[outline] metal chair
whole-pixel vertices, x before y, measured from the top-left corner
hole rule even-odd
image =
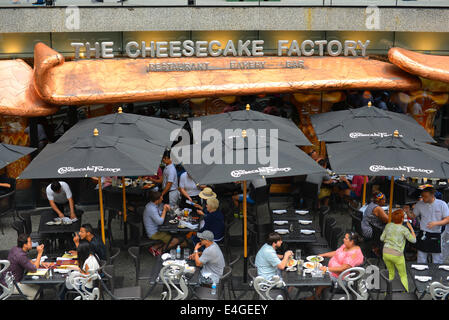
[[[220,278],[220,280],[217,287],[217,293],[214,295],[211,294],[211,289],[206,287],[199,287],[195,288],[194,292],[194,296],[201,300],[226,300],[225,294],[225,290],[232,273],[232,268],[228,266],[226,266],[223,270],[223,274]]]
[[[114,300],[142,300],[142,290],[140,286],[129,287],[115,288],[115,267],[112,265],[107,265],[103,268],[104,278],[108,279],[109,287],[105,282],[103,278],[101,280],[101,284],[104,291]]]
[[[19,219],[23,222],[24,226],[25,233],[29,235],[33,244],[45,243],[45,245],[47,248],[49,243],[48,239],[43,238],[38,232],[33,232],[32,229],[32,225],[31,218],[30,214],[25,214],[21,212],[20,211],[17,215]]]
[[[94,287],[92,291],[90,291],[86,288],[86,284],[91,281],[94,281],[100,279],[100,275],[96,272],[86,275],[78,271],[72,271],[66,279],[66,285],[68,289],[76,291],[79,295],[73,300],[99,300],[100,296],[100,292],[98,287]]]
[[[394,292],[392,289],[392,281],[389,280],[388,274],[388,270],[385,269],[380,271],[381,286],[382,286],[382,282],[386,284],[385,300],[418,300],[418,298],[416,294],[411,292]]]
[[[449,287],[442,284],[438,282],[433,282],[429,287],[430,294],[433,300],[449,300]]]
[[[135,267],[136,277],[135,281],[135,285],[137,285],[139,280],[146,280],[150,279],[151,275],[151,268],[141,268],[140,257],[140,248],[138,247],[129,247],[128,252],[133,259]]]
[[[16,207],[16,203],[15,198],[16,192],[15,187],[16,189],[16,180],[13,178],[8,178],[7,181],[11,186],[10,190],[11,191],[6,194],[0,196],[0,219],[5,216],[10,212],[14,212],[14,214],[17,214]],[[0,220],[2,235],[4,235],[4,227]],[[12,216],[15,217],[15,215]]]
[[[107,264],[110,265],[114,265],[115,260],[119,255],[121,251],[120,248],[116,247],[112,247],[110,251],[108,250]]]
[[[189,288],[187,284],[188,283],[185,277],[185,266],[183,265],[172,264],[163,267],[160,272],[159,276],[167,290],[162,292],[161,297],[162,300],[184,300],[188,297],[189,293]],[[173,297],[173,290],[177,293],[176,297]],[[179,283],[177,285],[175,281]]]
[[[20,220],[15,220],[11,225],[11,226],[17,233],[17,235],[24,234],[25,232],[25,226],[24,222]]]
[[[5,275],[5,280],[6,286],[5,286],[0,283],[0,287],[2,290],[2,292],[0,296],[0,300],[5,300],[11,296],[13,292],[14,288],[14,284],[12,279],[11,278],[11,274],[9,275]],[[0,276],[9,268],[10,264],[11,263],[7,260],[0,260],[0,266],[2,266],[0,270]]]
[[[330,300],[355,300],[368,300],[370,296],[369,292],[364,279],[362,278],[365,274],[365,269],[361,267],[353,267],[342,272],[339,276],[337,280],[339,286],[344,292],[344,294],[339,294],[335,292],[337,288],[334,288]]]
[[[286,285],[280,277],[276,275],[277,276],[273,276],[271,280],[267,280],[259,275],[252,281],[252,285],[259,296],[262,300],[286,300],[286,292],[281,288],[285,288]]]

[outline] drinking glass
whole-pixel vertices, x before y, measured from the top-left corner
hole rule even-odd
[[[295,254],[296,261],[297,260],[301,259],[301,249],[296,249]]]
[[[170,252],[170,256],[172,260],[175,260],[176,258],[176,249],[171,249]]]
[[[190,252],[189,248],[184,248],[184,260],[188,260],[190,255]]]

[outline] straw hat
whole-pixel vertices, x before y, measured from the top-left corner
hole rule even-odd
[[[206,187],[199,193],[199,197],[203,199],[217,198],[216,197],[217,195],[213,191],[211,188]]]

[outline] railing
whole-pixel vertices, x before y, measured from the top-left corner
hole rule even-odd
[[[249,6],[311,6],[354,6],[358,7],[363,6],[396,7],[449,7],[449,0],[0,0],[0,7],[44,7],[48,6],[57,7],[66,7],[72,5],[84,7],[95,6],[105,6],[109,7],[124,6],[151,6],[156,7],[179,6]]]

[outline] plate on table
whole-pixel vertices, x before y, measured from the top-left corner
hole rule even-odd
[[[325,259],[323,257],[315,255],[310,255],[312,256],[308,256],[307,259],[306,257],[307,261],[312,262],[321,262]]]
[[[428,276],[416,276],[415,274],[415,279],[421,282],[428,282],[432,280],[432,277]]]
[[[288,224],[288,221],[283,221],[279,220],[277,221],[273,221],[273,223],[277,225],[281,225]]]
[[[142,189],[150,189],[154,187],[156,185],[152,184],[147,184],[143,186]]]
[[[291,268],[296,266],[297,264],[297,260],[293,259],[290,259],[287,263],[287,268]]]
[[[298,220],[299,224],[306,225],[312,224],[313,221],[309,220]]]
[[[188,228],[184,225],[179,224],[178,227],[178,228],[183,229]]]
[[[309,213],[309,211],[307,210],[295,210],[295,214],[296,213],[300,215],[305,215]]]
[[[315,230],[302,229],[299,231],[303,234],[307,235],[311,235],[315,233]]]
[[[66,274],[70,272],[71,270],[66,268],[62,269],[64,268],[56,268],[55,267],[54,272],[62,274]]]
[[[287,213],[287,210],[273,210],[273,213],[276,214],[280,215],[283,214]]]
[[[178,224],[178,220],[177,219],[173,219],[168,221],[170,222],[168,223],[173,224]]]
[[[45,225],[55,225],[55,221],[49,221],[45,223],[47,224]]]
[[[171,258],[171,257],[170,253],[165,253],[161,255],[161,259],[165,261],[166,260],[170,258]]]
[[[415,264],[411,265],[411,269],[412,268],[416,270],[421,271],[429,269],[430,268],[426,265],[420,265]]]
[[[306,262],[305,264],[304,262],[304,267],[307,269],[314,269],[315,267],[315,263],[311,262]],[[323,267],[322,266],[322,264],[320,263],[318,263],[319,268]]]
[[[287,229],[278,229],[274,230],[274,231],[282,235],[284,234],[288,234],[289,232],[289,230]]]

